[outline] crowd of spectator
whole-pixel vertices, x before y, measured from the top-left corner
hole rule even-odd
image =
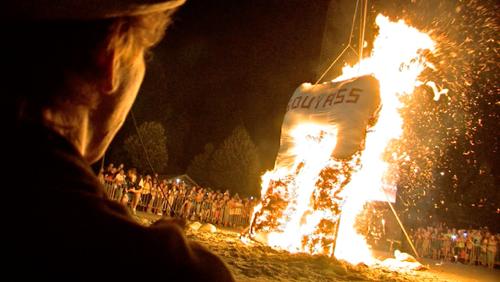
[[[173,178],[169,179],[161,178],[157,175],[139,175],[135,168],[125,170],[123,163],[116,167],[111,163],[107,168],[100,171],[99,178],[104,185],[106,192],[110,198],[129,207],[134,214],[138,211],[160,215],[164,215],[229,227],[248,227],[253,208],[257,201],[252,198],[242,198],[237,194],[231,195],[229,191],[221,192],[195,185],[191,186],[179,179]],[[421,257],[467,264],[484,266],[490,268],[494,268],[496,264],[500,264],[500,253],[498,249],[500,242],[500,234],[495,234],[486,228],[480,229],[464,229],[448,228],[442,224],[432,227],[420,227],[412,232],[412,239],[418,252]]]
[[[183,181],[175,178],[169,179],[162,178],[157,175],[139,175],[135,169],[125,169],[123,163],[116,167],[110,163],[106,169],[102,169],[98,175],[105,188],[109,198],[128,206],[134,214],[138,211],[160,215],[164,215],[229,227],[247,227],[256,201],[253,197],[247,198],[242,198],[237,193],[232,196],[228,190],[223,192],[201,187],[196,185],[190,186]]]
[[[418,228],[414,231],[412,236],[418,253],[423,257],[446,261],[459,262],[466,264],[484,266],[490,268],[494,268],[496,264],[500,264],[500,255],[498,251],[498,247],[500,240],[500,234],[495,234],[486,228],[478,229],[464,229],[448,228],[443,225],[439,225],[435,227]]]

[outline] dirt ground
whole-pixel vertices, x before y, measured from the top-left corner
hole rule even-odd
[[[442,262],[428,259],[423,259],[422,262],[430,267],[429,272],[447,281],[474,282],[500,282],[500,269],[496,269],[490,270],[485,267],[479,266],[465,265],[461,263]]]
[[[481,266],[475,266],[459,263],[446,262],[437,260],[427,259],[420,259],[418,260],[429,269],[425,271],[443,281],[475,282],[496,282],[500,281],[500,269],[491,270]],[[387,252],[374,252],[375,256],[380,259],[386,258],[391,255]]]
[[[396,272],[380,267],[370,268],[363,265],[354,266],[325,256],[313,256],[305,254],[291,254],[285,251],[279,251],[258,243],[251,242],[246,244],[241,241],[238,230],[225,229],[217,228],[216,232],[203,231],[186,228],[186,234],[189,239],[200,242],[217,254],[226,262],[238,281],[249,282],[286,281],[302,281],[306,282],[319,281],[431,281],[442,282],[446,281],[471,282],[475,281],[488,282],[500,282],[500,269],[490,270],[484,267],[465,265],[458,263],[442,262],[424,259],[419,262],[428,267],[429,270]],[[147,225],[159,217],[139,213],[138,220],[142,223]]]

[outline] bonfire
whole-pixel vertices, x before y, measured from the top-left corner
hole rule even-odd
[[[275,248],[293,253],[303,253],[327,255],[355,264],[362,263],[368,265],[377,264],[363,235],[357,233],[355,222],[365,203],[384,195],[384,188],[396,186],[397,174],[391,167],[391,159],[383,156],[391,156],[388,145],[401,136],[404,121],[398,112],[404,106],[401,101],[402,96],[411,95],[416,87],[425,83],[436,86],[431,82],[419,81],[419,75],[426,69],[434,66],[426,60],[426,55],[434,51],[435,43],[428,35],[408,25],[402,20],[394,22],[379,14],[376,19],[379,30],[370,56],[362,59],[357,65],[344,67],[341,75],[333,80],[319,84],[304,83],[295,92],[289,102],[282,129],[280,150],[273,169],[262,176],[261,200],[254,210],[247,237]]]

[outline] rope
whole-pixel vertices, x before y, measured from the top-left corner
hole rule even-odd
[[[154,175],[156,173],[150,161],[150,159],[147,151],[145,146],[141,135],[139,131],[133,110],[131,108],[131,111],[130,111],[134,126],[139,139],[141,145],[145,154],[146,159],[150,168]]]
[[[103,171],[104,170],[105,160],[105,156],[106,152],[104,152],[101,162],[100,169],[100,171]]]
[[[387,202],[392,211],[396,218],[406,238],[415,254],[418,259],[419,257],[419,255],[417,251],[405,229],[404,226],[400,220],[394,208],[388,199]]]
[[[360,60],[359,67],[361,62],[363,50],[363,44],[365,32],[366,24],[367,10],[367,6],[368,0],[361,0],[365,5],[361,7],[360,14],[360,24],[359,47],[359,53],[355,50],[351,43],[353,38],[354,28],[358,11],[358,6],[360,6],[360,0],[357,0],[351,24],[351,30],[349,36],[347,45],[333,61],[329,66],[322,74],[319,78],[314,85],[317,85],[331,69],[349,48],[356,56],[359,56],[359,62]]]
[[[348,50],[350,46],[346,46],[343,50],[338,56],[331,64],[327,69],[315,83],[316,86],[323,78],[328,72],[342,56],[345,52],[346,51]]]
[[[363,14],[363,18],[360,17],[360,32],[359,53],[359,57],[358,72],[360,71],[361,67],[362,58],[363,54],[364,44],[365,31],[366,27],[367,7],[368,0],[364,0],[364,8],[362,8],[361,13]]]
[[[383,189],[382,186],[379,186],[380,190],[384,195],[386,199],[386,201],[394,215],[404,234],[411,247],[417,258],[419,258],[419,255],[406,230],[399,217],[396,212],[387,195]]]
[[[362,2],[361,6],[362,5],[360,13],[360,19],[359,23],[360,23],[359,29],[358,44],[358,50],[359,50],[358,54],[359,58],[359,62],[361,62],[363,50],[363,39],[364,41],[363,34],[363,20],[364,22],[363,15],[363,9],[364,5],[363,5],[365,1],[363,0],[361,0]]]
[[[349,47],[356,56],[357,58],[359,56],[357,51],[351,46],[349,46]]]
[[[352,40],[353,36],[354,28],[355,21],[360,0],[357,0],[356,3],[355,9],[353,15],[351,26],[351,29],[347,46],[341,51],[341,52],[333,61],[329,66],[322,74],[315,83],[314,85],[317,85],[324,77],[330,70],[335,64],[349,48],[354,49],[351,45]]]
[[[356,3],[356,4],[353,16],[351,25],[351,29],[349,38],[348,45],[350,45],[352,41],[352,38],[354,30],[354,26],[357,13],[358,6],[359,4],[359,0],[357,0]]]
[[[139,131],[133,110],[131,109],[130,111],[133,122],[135,128],[140,142],[142,147],[145,154],[146,159],[150,168],[154,175],[156,172],[153,167],[150,160],[148,153],[145,146],[141,135]],[[164,199],[167,199],[165,192],[161,189],[158,189],[161,193],[163,195]],[[159,185],[159,183],[156,184]]]

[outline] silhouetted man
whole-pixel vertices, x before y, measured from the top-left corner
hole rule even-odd
[[[129,279],[140,277],[145,280],[155,275],[171,281],[233,281],[232,276],[223,262],[216,256],[197,244],[186,240],[180,226],[167,222],[159,222],[150,227],[141,226],[132,218],[123,206],[108,199],[90,166],[101,157],[124,121],[136,97],[145,73],[145,55],[161,38],[173,12],[185,0],[90,0],[40,1],[9,0],[1,4],[3,37],[2,44],[4,73],[2,87],[4,103],[4,132],[8,133],[4,157],[6,167],[4,187],[8,193],[7,225],[2,228],[7,235],[7,265],[2,268],[15,272],[15,276],[5,275],[19,281],[28,276],[44,281],[61,280],[72,281],[76,280]],[[26,164],[30,164],[31,170],[25,171]]]

